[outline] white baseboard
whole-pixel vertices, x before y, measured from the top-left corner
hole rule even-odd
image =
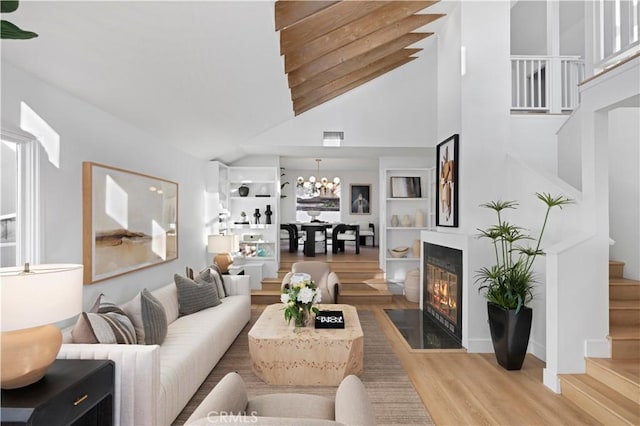
[[[466,346],[468,353],[494,353],[493,345],[491,339],[469,339]]]
[[[596,358],[611,358],[611,346],[609,341],[605,339],[598,340],[585,340],[585,357]]]
[[[530,340],[528,347],[528,351],[527,352],[532,354],[537,358],[541,360],[546,362],[546,348],[544,345],[540,344],[536,341]]]
[[[543,372],[543,384],[550,389],[556,393],[561,394],[561,387],[559,379],[557,373],[550,370],[544,367]]]

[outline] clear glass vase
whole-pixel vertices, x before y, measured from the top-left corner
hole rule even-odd
[[[302,307],[299,311],[298,316],[296,316],[295,321],[295,327],[306,327],[308,322],[309,316],[309,311],[303,308]]]

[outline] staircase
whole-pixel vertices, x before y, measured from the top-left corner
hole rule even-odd
[[[609,324],[610,332],[608,337],[611,343],[612,359],[587,358],[586,363],[586,374],[561,375],[562,394],[603,424],[621,424],[636,425],[640,424],[640,282],[623,278],[623,262],[609,261]]]
[[[377,261],[349,261],[327,260],[333,272],[337,274],[342,284],[342,289],[337,302],[345,304],[384,304],[392,302],[392,295],[388,290],[386,281],[384,277],[384,272],[380,269]],[[262,280],[262,288],[258,290],[252,290],[252,304],[271,304],[280,302],[281,284],[286,273],[291,271],[291,267],[294,261],[281,261],[277,278],[267,278]]]

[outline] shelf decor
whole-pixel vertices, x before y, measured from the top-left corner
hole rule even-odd
[[[459,159],[458,152],[459,134],[454,134],[436,146],[438,189],[437,194],[436,217],[436,226],[458,227],[458,209],[459,189],[457,188],[458,176],[458,167]]]
[[[390,178],[391,180],[391,198],[421,198],[421,179],[419,176],[407,177],[398,177],[394,176]]]
[[[91,162],[83,162],[83,246],[84,280],[85,284],[93,283],[179,258],[178,257],[178,184],[168,180]]]

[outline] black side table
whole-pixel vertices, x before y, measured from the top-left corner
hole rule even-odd
[[[111,426],[113,422],[114,374],[114,362],[109,360],[56,360],[42,380],[23,388],[1,391],[1,400],[0,417],[2,425],[88,425]]]

